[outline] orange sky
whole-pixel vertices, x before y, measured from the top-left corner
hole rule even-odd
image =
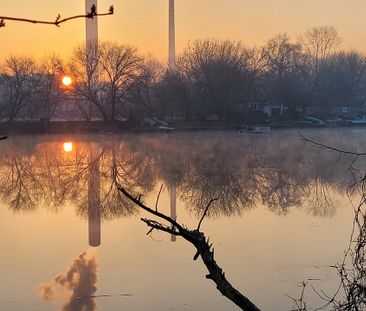
[[[241,40],[249,46],[260,45],[276,34],[286,32],[293,38],[312,26],[321,25],[334,25],[343,39],[343,47],[366,51],[366,20],[364,16],[366,9],[366,0],[227,0],[176,0],[177,51],[181,51],[188,42],[198,38],[225,38]],[[162,59],[166,58],[168,42],[168,0],[99,0],[99,11],[108,10],[109,5],[113,3],[116,12],[115,16],[100,18],[100,39],[132,44],[138,47],[142,53],[150,53]],[[7,22],[7,27],[0,29],[0,40],[1,44],[0,55],[1,60],[10,54],[24,54],[40,56],[50,52],[55,52],[64,56],[69,55],[74,45],[83,41],[85,20],[77,20],[68,23],[59,28],[49,26]],[[63,17],[84,12],[84,0],[0,0],[1,8],[0,15],[5,15],[49,19],[53,19],[59,12]]]

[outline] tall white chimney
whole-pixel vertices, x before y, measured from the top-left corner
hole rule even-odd
[[[175,69],[176,65],[176,57],[175,36],[175,0],[169,0],[169,68],[173,70]]]
[[[96,15],[95,17],[86,19],[86,42],[97,42],[98,40],[98,21]],[[86,14],[90,13],[91,12],[91,8],[94,4],[97,9],[97,0],[85,0],[85,4]]]

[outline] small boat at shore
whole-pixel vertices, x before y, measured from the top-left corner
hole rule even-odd
[[[247,126],[242,128],[236,131],[239,133],[243,133],[256,134],[270,133],[272,129],[271,127],[265,126]]]
[[[162,131],[168,132],[172,132],[175,131],[175,128],[166,126],[159,126],[159,127],[158,129]]]

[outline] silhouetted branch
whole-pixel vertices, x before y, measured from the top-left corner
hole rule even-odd
[[[125,196],[138,206],[144,210],[150,213],[159,218],[161,218],[170,223],[172,226],[176,227],[179,231],[183,231],[184,230],[181,225],[179,225],[176,221],[165,215],[146,206],[141,200],[141,195],[134,197],[123,188],[122,187],[118,187],[118,190],[122,192]]]
[[[366,156],[366,153],[363,153],[353,152],[337,148],[321,143],[317,142],[313,140],[309,139],[301,134],[300,133],[301,139],[301,140],[305,142],[306,143],[311,143],[311,144],[323,149],[327,149],[328,150],[337,152],[341,154],[348,155],[352,155],[358,157],[362,156]]]
[[[194,259],[201,257],[209,273],[206,276],[206,278],[212,280],[216,285],[221,294],[230,300],[244,311],[260,311],[260,309],[253,304],[250,300],[233,287],[227,279],[223,271],[216,262],[214,258],[214,250],[209,243],[209,239],[206,240],[205,234],[197,229],[195,230],[190,230],[184,227],[171,218],[159,212],[148,207],[142,203],[140,199],[134,197],[123,188],[119,186],[119,189],[127,198],[147,212],[159,218],[168,222],[172,227],[163,224],[158,221],[144,218],[140,219],[147,224],[150,228],[165,232],[176,236],[180,236],[189,242],[196,248],[197,252]],[[206,214],[209,207],[213,201],[218,200],[216,199],[210,201],[200,222],[198,228],[199,228],[202,221]]]
[[[160,188],[159,193],[158,193],[155,205],[155,211],[158,211],[158,206],[161,193],[161,192],[163,188],[163,183]]]
[[[212,203],[218,200],[218,198],[214,198],[216,199],[211,199],[207,206],[206,207],[203,215],[201,219],[198,224],[198,226],[196,230],[199,231],[202,223],[205,217],[206,216],[210,206]]]
[[[54,21],[47,21],[30,19],[24,18],[12,17],[4,16],[0,16],[0,27],[5,27],[6,25],[5,21],[8,20],[13,21],[30,23],[37,24],[41,24],[54,25],[58,27],[60,26],[60,24],[64,23],[71,20],[82,18],[89,18],[93,19],[94,17],[101,16],[105,16],[114,14],[114,7],[110,5],[109,11],[105,13],[97,13],[97,11],[95,5],[93,5],[88,13],[83,15],[77,15],[61,19],[61,15],[59,13],[58,15]]]
[[[366,216],[365,212],[366,194],[366,174],[360,179],[350,187],[355,189],[360,187],[361,197],[358,206],[354,207],[355,216],[354,217],[351,234],[348,247],[345,252],[344,257],[342,262],[331,267],[336,269],[340,280],[338,287],[333,295],[328,295],[325,291],[316,289],[313,285],[310,285],[314,293],[326,303],[314,310],[351,311],[356,311],[365,310],[366,304],[366,289],[365,285],[366,275]],[[336,152],[340,155],[349,155],[353,156],[350,169],[358,158],[366,155],[366,153],[354,152],[344,150],[311,140],[300,134],[303,141],[308,142],[320,148]],[[292,311],[307,311],[304,299],[305,288],[308,283],[303,283],[303,289],[299,299],[294,299],[290,297],[295,303],[295,309]]]
[[[307,308],[305,300],[304,301],[305,295],[305,291],[308,284],[307,282],[302,282],[300,286],[302,288],[301,293],[299,298],[293,298],[286,294],[287,297],[293,301],[294,305],[292,310],[290,311],[307,311]]]

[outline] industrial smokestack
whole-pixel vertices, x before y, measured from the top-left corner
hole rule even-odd
[[[175,6],[174,1],[176,0],[169,0],[169,68],[173,70],[175,69],[176,65],[176,56],[175,37]]]
[[[86,21],[86,42],[97,42],[98,40],[98,23],[97,16],[92,17],[94,18],[87,18]],[[91,12],[91,8],[94,4],[97,10],[97,0],[85,0],[85,4],[86,14],[90,13]]]

